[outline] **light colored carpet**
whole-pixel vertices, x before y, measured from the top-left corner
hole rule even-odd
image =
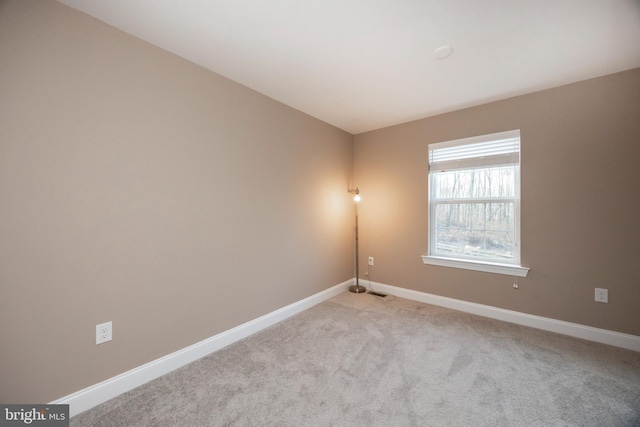
[[[607,346],[402,299],[383,300],[368,294],[351,294],[347,292],[204,358],[72,418],[71,426],[351,426],[640,426],[640,353]]]

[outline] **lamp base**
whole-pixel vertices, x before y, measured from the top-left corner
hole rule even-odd
[[[366,288],[364,286],[360,285],[353,285],[349,287],[349,291],[353,293],[364,293],[366,292]]]

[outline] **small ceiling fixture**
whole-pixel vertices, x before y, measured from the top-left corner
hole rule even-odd
[[[452,54],[453,50],[452,46],[448,45],[443,45],[435,50],[434,53],[434,57],[437,59],[442,59],[446,58]]]

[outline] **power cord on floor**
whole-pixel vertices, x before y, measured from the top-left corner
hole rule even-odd
[[[395,300],[397,297],[393,295],[387,293],[383,293],[379,291],[375,290],[371,282],[371,272],[372,268],[370,266],[365,273],[366,278],[367,276],[368,286],[370,290],[369,293],[376,297],[377,299],[382,300],[386,302]]]

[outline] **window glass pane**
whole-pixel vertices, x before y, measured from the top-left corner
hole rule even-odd
[[[445,198],[449,199],[454,198],[496,198],[514,197],[515,179],[515,166],[504,166],[499,167],[465,170],[457,170],[446,172],[435,173],[432,175],[435,187],[435,197],[439,199]]]
[[[512,260],[514,257],[514,233],[511,232],[486,231],[486,254],[491,258],[497,259]]]
[[[464,256],[498,260],[514,260],[515,223],[513,202],[497,203],[487,202],[485,203],[435,203],[435,221],[436,227],[435,252],[439,255],[460,255]]]
[[[436,208],[436,252],[443,254],[455,254],[459,253],[459,237],[460,231],[464,229],[461,225],[460,220],[460,210],[458,204],[438,204]]]
[[[513,231],[515,226],[515,214],[514,203],[510,202],[503,203],[486,203],[485,206],[486,229],[498,230]]]

